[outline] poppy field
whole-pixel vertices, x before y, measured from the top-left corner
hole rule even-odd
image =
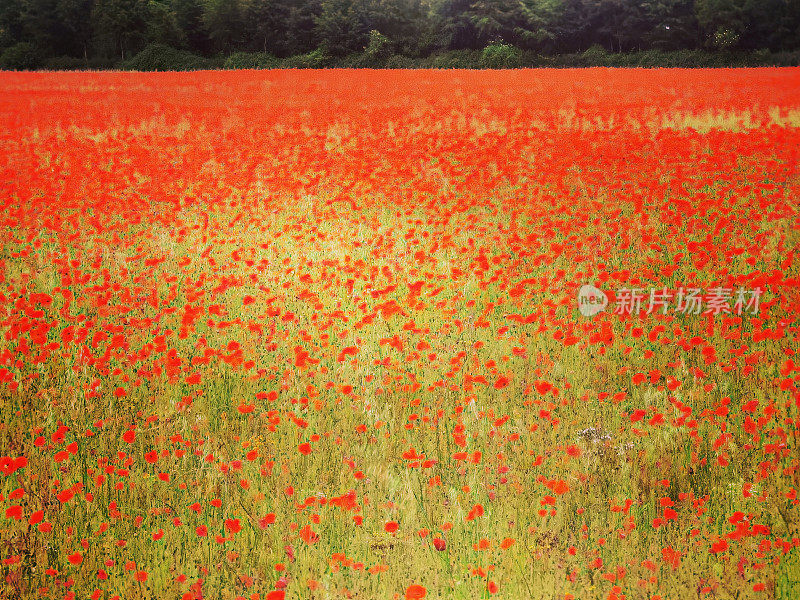
[[[172,73],[1,73],[0,89],[0,598],[240,600],[321,599],[790,599],[800,595],[800,172],[800,70],[578,70],[493,71],[259,71]],[[588,316],[580,310],[585,285],[608,303]]]

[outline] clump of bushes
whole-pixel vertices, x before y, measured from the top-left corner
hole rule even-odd
[[[118,61],[110,58],[92,57],[88,59],[70,56],[59,56],[46,59],[41,66],[42,70],[53,71],[107,70],[113,69],[118,67]]]
[[[480,51],[474,50],[454,50],[434,54],[430,58],[425,61],[427,67],[438,69],[452,69],[456,68],[465,69],[475,69],[480,68]]]
[[[364,66],[367,67],[377,68],[385,66],[386,62],[392,55],[392,42],[384,35],[376,30],[370,31],[369,43],[364,52]]]
[[[0,69],[5,70],[35,70],[39,68],[43,65],[43,58],[40,53],[32,44],[25,42],[20,42],[4,50],[0,55]]]
[[[512,68],[518,68],[522,66],[522,53],[520,49],[510,44],[499,43],[497,44],[492,44],[483,49],[481,56],[481,66],[485,68],[495,69]]]
[[[331,65],[331,58],[321,49],[319,48],[308,53],[287,58],[283,61],[282,68],[292,68],[305,69],[324,68]]]
[[[147,46],[132,58],[122,64],[122,69],[141,71],[188,71],[214,68],[216,66],[213,61],[184,50],[179,50],[163,44],[155,43]]]
[[[679,67],[683,68],[714,67],[800,66],[800,51],[785,52],[726,50],[709,50],[688,49],[673,51],[657,49],[625,53],[611,52],[597,44],[580,53],[556,55],[542,55],[504,43],[493,43],[480,50],[467,49],[436,52],[428,56],[412,57],[398,52],[398,45],[377,30],[369,33],[369,42],[362,52],[336,57],[320,48],[305,54],[281,59],[267,52],[240,52],[208,58],[158,43],[151,44],[127,61],[94,57],[88,59],[68,56],[46,58],[34,45],[26,42],[19,43],[0,51],[0,70],[55,70],[120,69],[144,71],[186,71],[204,69],[265,69],[288,68],[306,69],[339,67],[346,68],[375,68],[492,69],[549,67],[556,68],[589,67]]]
[[[237,52],[232,54],[225,59],[224,66],[225,69],[266,69],[279,68],[281,64],[281,60],[271,54],[263,52],[252,53],[242,52]]]

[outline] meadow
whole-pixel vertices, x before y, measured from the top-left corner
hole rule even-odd
[[[800,596],[800,350],[798,324],[800,297],[800,69],[747,70],[263,71],[172,73],[1,73],[0,87],[0,598],[242,600],[321,599],[788,599]],[[607,294],[610,305],[594,316],[581,315],[577,294],[588,283]],[[700,290],[700,310],[679,310],[685,290]],[[621,310],[628,289],[642,291],[642,309]],[[663,303],[649,307],[651,290],[658,290]]]

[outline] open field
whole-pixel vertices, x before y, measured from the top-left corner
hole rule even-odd
[[[0,73],[0,598],[277,600],[281,598],[796,599],[800,577],[800,310],[800,69],[657,71],[589,69],[553,71],[261,71],[145,74],[129,73]],[[578,292],[585,283],[606,292],[611,304],[593,317],[579,313]],[[680,309],[678,293],[701,289],[700,315]],[[642,313],[623,310],[626,288],[643,291]],[[663,301],[648,312],[652,292]]]

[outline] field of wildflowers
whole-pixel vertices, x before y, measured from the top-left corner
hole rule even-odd
[[[654,71],[589,69],[556,71],[260,71],[184,73],[2,73],[0,85],[0,598],[233,600],[419,598],[592,599],[797,598],[800,593],[800,356],[800,201],[800,69]],[[604,310],[585,316],[587,297]]]

